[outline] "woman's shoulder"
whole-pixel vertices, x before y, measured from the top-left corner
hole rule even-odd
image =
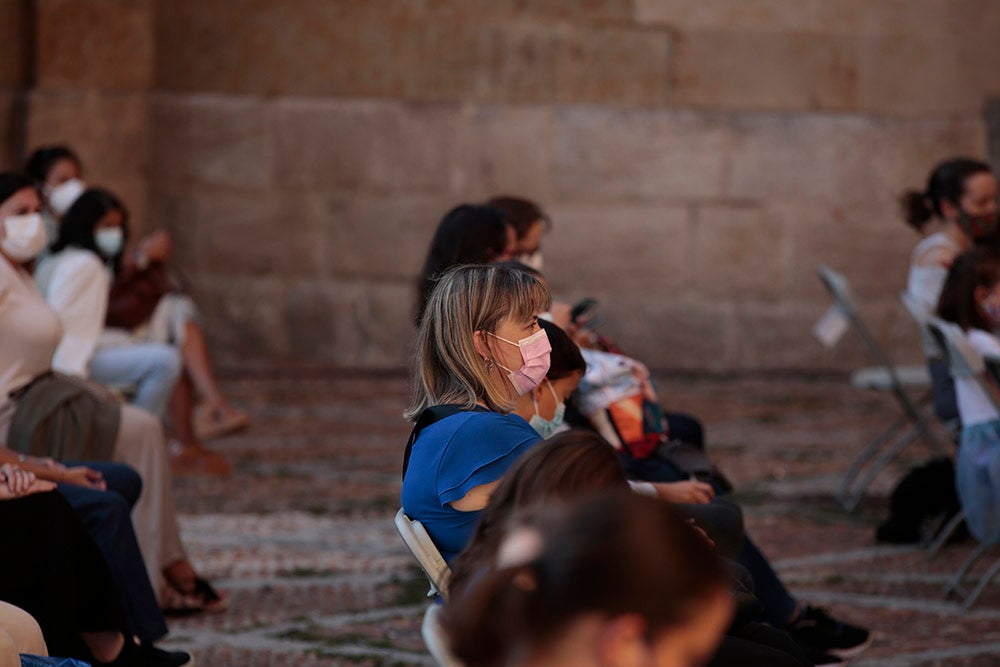
[[[475,410],[460,413],[463,419],[456,429],[464,432],[477,431],[483,431],[487,433],[493,433],[510,431],[515,432],[527,432],[534,433],[534,431],[524,419],[515,414],[505,414],[496,412]]]
[[[914,249],[911,262],[916,266],[923,267],[941,267],[948,268],[962,249],[956,242],[943,232],[937,232],[926,237],[920,241]]]
[[[974,348],[975,351],[981,354],[1000,354],[1000,341],[995,334],[978,328],[970,328],[966,335],[970,345]]]

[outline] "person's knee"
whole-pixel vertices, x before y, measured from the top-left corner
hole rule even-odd
[[[157,345],[155,351],[151,351],[150,357],[150,362],[155,371],[158,376],[174,381],[179,377],[182,370],[182,362],[180,354],[174,347],[167,345]]]
[[[43,656],[48,654],[41,630],[36,620],[29,614],[18,607],[5,602],[0,601],[0,665],[4,665],[3,658],[8,650],[8,641],[15,654],[24,653]],[[14,664],[19,665],[20,659]]]

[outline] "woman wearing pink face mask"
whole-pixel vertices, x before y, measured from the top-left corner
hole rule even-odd
[[[441,277],[430,295],[421,322],[414,365],[412,399],[405,416],[416,424],[404,458],[402,504],[408,517],[422,522],[445,559],[451,560],[468,543],[480,513],[502,476],[520,454],[540,440],[539,435],[524,419],[511,413],[515,400],[541,384],[549,368],[550,344],[535,315],[549,307],[549,290],[533,275],[507,267],[474,265],[455,268]]]

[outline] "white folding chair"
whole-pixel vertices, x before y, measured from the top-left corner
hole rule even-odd
[[[446,600],[448,592],[448,579],[450,575],[450,568],[433,542],[426,530],[420,522],[411,520],[405,513],[401,507],[395,516],[394,523],[403,541],[430,582],[428,597],[439,595]]]
[[[986,383],[986,373],[995,374],[993,378],[1000,378],[1000,359],[992,357],[985,359],[972,348],[961,328],[954,324],[933,317],[927,322],[931,332],[939,343],[946,351],[951,373],[956,378],[971,378],[978,382],[986,396],[993,402],[995,408],[1000,409]],[[969,591],[964,590],[962,584],[965,577],[976,562],[992,549],[994,545],[979,544],[961,566],[944,590],[945,595],[955,594],[962,602],[966,610],[972,606],[992,580],[1000,571],[1000,558],[984,573]],[[942,543],[959,524],[958,515],[942,530],[943,538],[939,538]]]
[[[817,274],[832,296],[837,308],[848,320],[861,339],[869,355],[876,365],[856,370],[851,374],[851,383],[854,387],[892,393],[903,414],[871,441],[854,459],[835,496],[848,511],[855,509],[874,479],[905,447],[921,436],[935,449],[945,451],[943,446],[930,428],[928,421],[923,413],[923,408],[931,403],[930,376],[926,366],[893,366],[883,350],[862,320],[847,281],[843,275],[821,264]],[[915,403],[907,392],[907,388],[926,389],[925,393]]]
[[[447,599],[450,569],[421,522],[410,519],[400,507],[394,518],[395,525],[403,541],[430,582],[428,597],[438,595],[443,599]],[[461,663],[451,655],[441,629],[438,617],[441,606],[433,602],[425,612],[421,628],[421,633],[429,653],[441,667],[461,667]]]

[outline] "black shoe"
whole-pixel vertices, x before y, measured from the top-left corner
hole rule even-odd
[[[110,667],[194,667],[194,659],[191,654],[181,651],[166,651],[151,645],[137,645],[131,642],[126,642],[117,658],[112,663],[101,663],[93,660],[94,666],[103,665]]]
[[[805,647],[834,655],[840,658],[851,658],[859,654],[869,646],[872,640],[870,633],[865,629],[835,620],[820,608],[806,606],[801,611],[797,620],[786,628],[791,637]]]

